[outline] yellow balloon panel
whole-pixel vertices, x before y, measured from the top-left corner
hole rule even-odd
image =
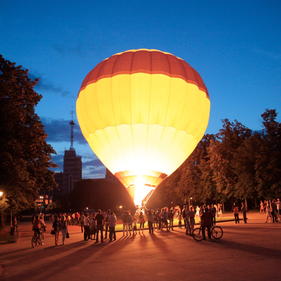
[[[121,125],[114,127],[108,127],[91,134],[87,140],[96,154],[110,170],[114,173],[122,171],[132,171],[136,174],[142,175],[149,171],[157,171],[169,175],[187,158],[198,142],[192,136],[183,131],[176,130],[175,128],[156,125],[134,124],[136,125]]]
[[[179,130],[185,130],[189,134],[196,136],[201,136],[207,125],[209,116],[210,102],[205,93],[195,85],[178,78],[172,78],[166,75],[158,74],[134,73],[136,74],[122,74],[107,78],[102,79],[88,86],[80,92],[77,102],[77,112],[80,125],[83,118],[87,124],[84,127],[83,134],[88,134],[103,128],[120,124],[156,124],[173,127]]]

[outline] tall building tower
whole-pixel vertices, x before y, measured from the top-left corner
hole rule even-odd
[[[63,192],[67,192],[67,193],[72,191],[76,182],[81,180],[82,178],[82,165],[81,156],[76,155],[76,152],[73,146],[74,134],[74,128],[75,124],[73,120],[71,120],[69,124],[70,126],[70,148],[69,150],[65,150],[64,154],[63,175]]]

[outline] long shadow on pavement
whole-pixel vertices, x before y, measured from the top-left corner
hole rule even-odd
[[[62,253],[73,249],[81,246],[88,242],[82,241],[78,241],[80,242],[76,242],[62,246],[51,246],[44,248],[38,248],[34,249],[30,248],[25,248],[25,252],[20,253],[19,255],[15,250],[13,253],[1,256],[1,259],[8,260],[7,264],[14,263],[28,263],[30,262],[29,258],[34,259],[35,256],[37,261],[44,258],[49,255],[51,254],[53,255]]]
[[[224,239],[223,239],[219,241],[221,242],[219,243],[208,243],[208,246],[218,247],[222,247],[224,248],[237,250],[265,257],[268,259],[280,259],[281,261],[281,251],[277,249],[268,248],[260,246],[254,245],[245,244],[237,242]]]
[[[3,257],[7,258],[5,257],[12,255],[22,252],[24,252],[32,249],[30,248],[32,247],[25,247],[27,248],[18,249],[11,251],[9,250],[5,252],[0,254],[0,259]]]
[[[64,249],[64,247],[48,248],[45,249],[49,251],[43,251],[40,253],[37,252],[43,262],[43,257],[54,257],[52,261],[48,261],[44,262],[44,266],[40,263],[34,267],[17,274],[13,276],[7,277],[6,280],[16,281],[21,280],[44,280],[50,277],[63,271],[66,271],[70,268],[74,266],[79,266],[79,264],[90,257],[97,257],[101,250],[105,250],[107,255],[113,254],[120,249],[124,249],[125,245],[130,245],[130,237],[125,237],[127,238],[110,243],[97,244],[93,243],[87,245],[81,249],[74,252],[73,251],[69,254],[63,255],[60,257],[56,257],[55,254],[59,254],[63,253],[59,250],[69,250],[80,246],[85,243],[84,241],[75,243],[74,242],[71,248],[69,244],[67,249]],[[38,261],[38,257],[34,251],[34,255],[32,257],[33,263],[30,259],[27,263],[33,264]],[[99,258],[94,260],[94,262],[99,263],[101,262]]]
[[[52,261],[48,261],[44,262],[44,267],[41,263],[23,272],[17,274],[13,276],[7,277],[6,280],[16,281],[21,280],[44,280],[49,278],[56,274],[61,272],[66,271],[71,267],[76,266],[92,255],[97,253],[103,248],[102,245],[89,244],[83,248],[71,253],[67,255],[64,255],[60,257],[53,256],[54,252],[49,255],[53,257]],[[33,265],[37,261],[37,257],[35,254]],[[46,258],[46,252],[45,255]]]

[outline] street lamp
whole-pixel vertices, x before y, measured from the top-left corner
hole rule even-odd
[[[4,212],[6,200],[4,198],[4,192],[2,191],[0,191],[0,228],[3,228],[4,226]]]

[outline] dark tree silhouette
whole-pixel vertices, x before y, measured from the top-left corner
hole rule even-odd
[[[0,114],[0,157],[1,161],[0,168],[0,184],[5,193],[10,208],[18,210],[31,207],[40,190],[53,189],[56,185],[53,175],[49,168],[54,166],[50,159],[50,154],[55,152],[51,146],[46,143],[46,135],[42,124],[34,109],[42,97],[37,93],[33,89],[38,80],[33,80],[28,77],[28,70],[23,69],[22,66],[18,66],[0,56],[0,105],[1,109]]]

